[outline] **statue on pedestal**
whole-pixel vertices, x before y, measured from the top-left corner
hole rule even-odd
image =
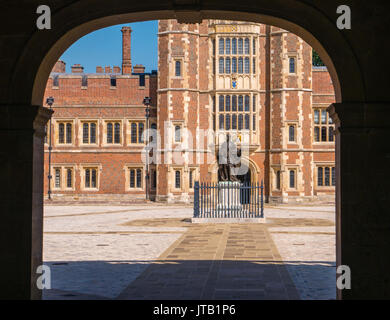
[[[236,144],[230,141],[230,135],[227,135],[227,139],[221,146],[218,155],[218,181],[223,182],[241,182],[236,175],[232,174],[232,168],[240,167],[240,162],[236,163],[232,163],[231,155],[230,152],[231,150],[236,151],[236,157],[241,157],[241,150],[237,148]]]

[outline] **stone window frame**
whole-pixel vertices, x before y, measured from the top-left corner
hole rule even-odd
[[[184,139],[184,120],[176,120],[171,122],[172,124],[172,143],[175,144],[179,144],[183,143]],[[176,127],[179,126],[180,128],[180,141],[176,141]]]
[[[145,165],[143,164],[131,163],[127,163],[124,165],[125,179],[125,190],[128,192],[136,192],[145,191],[145,183],[146,185],[145,176]],[[131,170],[135,170],[135,186],[134,188],[130,187],[130,172]],[[141,187],[137,187],[137,170],[140,169],[141,171]]]
[[[287,144],[299,144],[300,142],[298,138],[298,131],[301,126],[299,120],[286,120],[285,123],[286,140],[285,140]],[[294,126],[294,140],[292,141],[290,141],[290,126]]]
[[[100,178],[101,176],[102,166],[101,164],[93,163],[82,163],[84,164],[80,164],[80,190],[83,191],[92,191],[96,192],[100,190],[100,184],[101,180]],[[97,180],[96,187],[86,187],[85,184],[85,173],[87,169],[96,169],[96,178]]]
[[[335,125],[326,109],[328,107],[314,106],[312,108],[312,143],[316,145],[334,145],[335,143]],[[326,111],[327,119],[325,124],[321,123],[321,119],[322,111]],[[322,142],[322,128],[326,126],[326,140]],[[315,111],[319,110],[319,122],[317,125],[315,122]],[[333,141],[329,141],[329,132],[330,128],[333,128]],[[316,141],[316,137],[315,132],[317,126],[319,129],[319,141]]]
[[[53,179],[51,179],[51,187],[53,191],[75,191],[75,180],[76,166],[74,163],[68,164],[70,163],[57,163],[53,165],[52,166],[52,171]],[[72,169],[72,187],[67,187],[67,171],[68,169]],[[55,182],[55,177],[56,171],[55,173],[56,168],[60,170],[60,187],[56,187]]]
[[[78,124],[79,128],[78,132],[79,144],[81,146],[99,146],[100,138],[100,120],[95,118],[94,119],[82,118],[78,120]],[[96,125],[96,142],[94,143],[84,143],[83,136],[83,124],[85,123],[95,123]],[[89,127],[88,139],[90,142],[90,124]]]
[[[332,184],[332,167],[334,171],[335,169],[336,171],[336,165],[334,161],[322,161],[320,162],[314,162],[314,172],[313,176],[314,180],[314,185],[316,190],[335,190],[337,184],[333,185]],[[323,172],[323,186],[319,186],[318,183],[318,168],[320,167],[324,168],[329,167],[330,169],[330,175],[329,177],[330,183],[329,187],[325,185],[325,169]]]
[[[144,138],[143,142],[140,142],[139,133],[139,124],[142,123],[143,123],[144,127],[143,132],[145,132],[146,128],[146,120],[143,118],[134,118],[130,119],[127,119],[126,121],[127,125],[126,134],[127,138],[126,138],[128,146],[141,146],[145,145],[145,140]],[[137,125],[137,129],[136,131],[137,133],[137,137],[136,141],[138,142],[132,142],[131,137],[132,139],[131,129],[132,131],[132,123],[136,123]]]
[[[184,167],[182,166],[174,166],[176,167],[172,167],[172,171],[171,172],[172,176],[172,180],[171,181],[173,182],[172,187],[173,192],[183,192],[185,188],[184,187]],[[176,172],[179,171],[180,173],[180,188],[177,188],[176,185]]]
[[[123,146],[124,144],[125,138],[124,140],[124,135],[123,131],[124,131],[123,123],[123,119],[119,120],[114,118],[110,119],[103,119],[103,135],[102,140],[103,138],[102,145],[103,146]],[[107,143],[107,127],[108,123],[112,123],[113,125],[113,143]],[[115,143],[115,123],[120,123],[120,143]]]
[[[53,141],[56,146],[74,146],[75,144],[75,121],[74,119],[64,118],[57,118],[53,120],[54,124],[54,128],[52,128],[52,133],[51,131],[52,137],[52,142],[53,144]],[[66,143],[67,139],[67,135],[66,124],[68,124],[69,122],[72,126],[72,136],[71,143]],[[59,126],[62,122],[65,124],[64,129],[64,143],[60,143],[59,140]],[[48,130],[47,135],[47,145],[49,142],[49,138],[50,133]],[[49,131],[50,127],[50,123],[48,123],[48,126],[47,128]]]
[[[297,76],[299,75],[301,71],[300,69],[301,69],[298,63],[301,58],[300,53],[296,52],[289,52],[285,54],[285,70],[287,70],[287,72],[286,74],[290,76]],[[290,72],[290,59],[293,58],[294,60],[294,64],[295,70],[294,72]]]
[[[290,165],[290,164],[285,166],[284,172],[287,172],[287,191],[299,191],[298,184],[298,176],[301,170],[299,165]],[[295,177],[294,188],[291,188],[290,185],[290,171],[295,171]],[[281,187],[283,183],[284,182],[281,182]]]
[[[172,55],[172,58],[173,62],[171,65],[171,75],[172,79],[184,79],[185,77],[185,63],[184,56],[181,54],[177,55]],[[176,63],[179,62],[180,62],[180,76],[176,76]]]

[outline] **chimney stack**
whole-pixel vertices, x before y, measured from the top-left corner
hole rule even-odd
[[[66,63],[64,61],[60,60],[58,60],[53,68],[52,72],[57,73],[65,73],[66,71]]]
[[[131,54],[131,35],[132,29],[129,27],[123,27],[121,31],[122,31],[122,74],[130,74],[132,73]]]
[[[71,68],[72,73],[83,73],[84,71],[84,67],[83,67],[79,64],[74,64]]]
[[[105,73],[107,74],[112,73],[112,70],[110,66],[106,66],[105,69]]]
[[[139,64],[138,64],[134,66],[134,73],[145,73],[145,67],[143,65]]]
[[[96,73],[104,73],[103,70],[102,66],[97,66],[96,69]]]

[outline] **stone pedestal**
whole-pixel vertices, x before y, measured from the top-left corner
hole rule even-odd
[[[217,210],[219,215],[223,215],[226,217],[232,217],[242,209],[242,206],[240,200],[240,189],[241,183],[237,182],[232,182],[228,181],[226,182],[219,182],[218,185],[219,189],[218,200]]]

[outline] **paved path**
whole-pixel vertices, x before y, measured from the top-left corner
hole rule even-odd
[[[53,290],[45,290],[44,299],[258,299],[335,299],[334,212],[332,207],[307,207],[287,206],[266,208],[267,224],[217,225],[195,225],[188,222],[193,211],[190,207],[132,206],[105,207],[101,206],[45,207],[44,263],[51,266]]]

